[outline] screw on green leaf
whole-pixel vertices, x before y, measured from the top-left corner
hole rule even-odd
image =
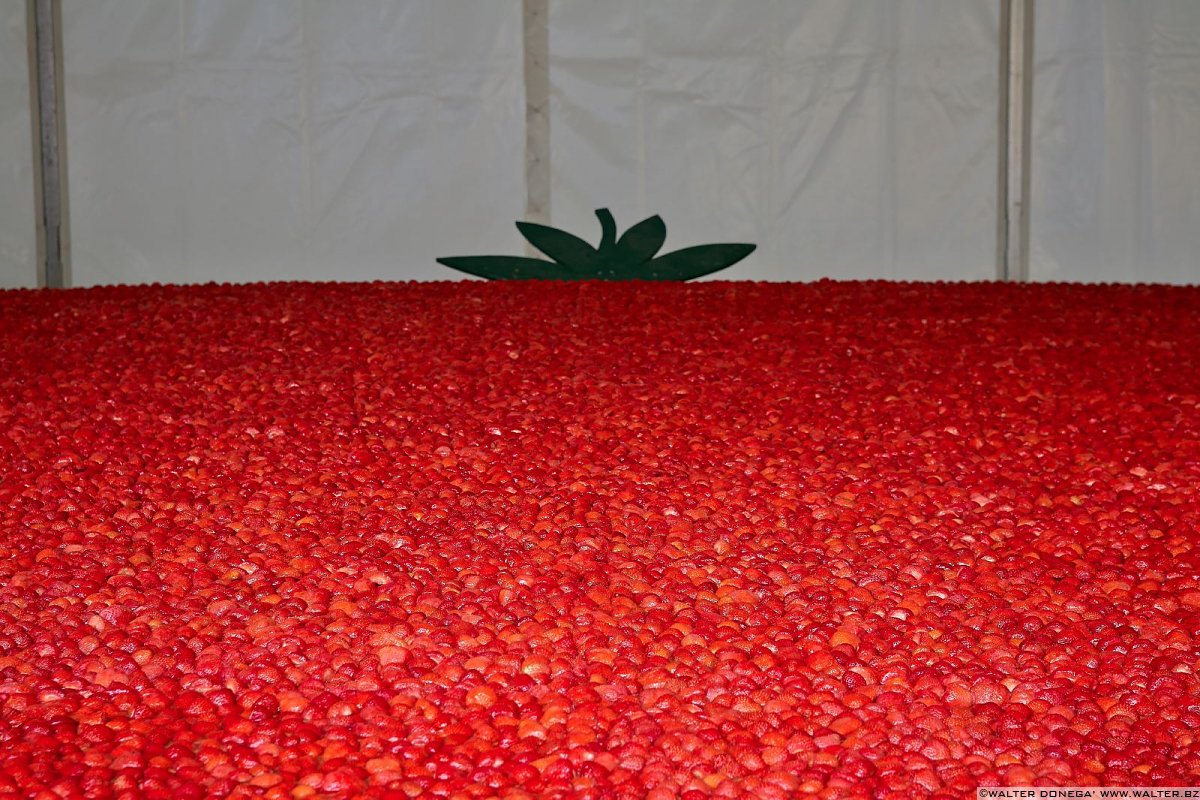
[[[595,213],[601,224],[602,235],[599,247],[593,247],[582,239],[559,229],[528,222],[516,222],[517,228],[528,241],[552,260],[511,256],[466,256],[437,258],[439,263],[470,274],[490,279],[594,280],[648,280],[685,281],[721,270],[741,260],[754,251],[756,245],[739,243],[700,245],[657,256],[666,238],[666,228],[662,219],[656,215],[637,223],[618,238],[615,220],[608,209],[598,209]]]

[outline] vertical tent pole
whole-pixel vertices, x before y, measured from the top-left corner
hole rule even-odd
[[[524,74],[526,105],[526,221],[549,225],[551,183],[550,170],[549,65],[548,0],[522,0],[523,22]],[[527,251],[532,254],[532,245],[527,245]]]
[[[27,15],[30,45],[34,163],[38,237],[38,286],[60,288],[70,285],[69,253],[67,231],[65,144],[62,81],[61,16],[60,0],[27,0]]]
[[[997,250],[997,279],[1023,282],[1029,280],[1029,216],[1034,0],[1000,0],[999,139],[998,155]]]

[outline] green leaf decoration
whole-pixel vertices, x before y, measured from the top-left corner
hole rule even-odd
[[[559,229],[533,223],[516,222],[518,229],[529,242],[552,260],[511,256],[461,256],[437,258],[439,263],[469,274],[490,279],[545,280],[650,280],[685,281],[721,270],[743,259],[756,249],[756,245],[736,243],[694,246],[655,257],[666,239],[666,227],[661,217],[655,215],[631,227],[618,240],[616,222],[607,208],[595,211],[603,232],[597,249],[580,238]]]
[[[601,242],[598,249],[602,252],[607,253],[611,251],[616,241],[616,232],[617,228],[615,220],[609,210],[605,208],[603,209],[596,209],[595,214],[601,223],[602,233]]]
[[[666,236],[666,226],[660,216],[655,215],[638,223],[627,230],[615,244],[617,254],[630,262],[637,263],[648,261],[654,257],[664,244]]]
[[[645,266],[651,280],[668,280],[685,281],[721,270],[743,259],[757,248],[752,244],[711,244],[691,247],[669,253],[653,260]]]
[[[532,245],[556,262],[563,265],[578,265],[590,263],[597,257],[597,250],[585,241],[574,235],[558,229],[533,223],[517,222],[516,227]]]
[[[506,279],[515,280],[539,279],[544,280],[559,280],[570,279],[564,273],[562,265],[534,258],[507,256],[466,256],[437,258],[438,262],[471,275],[496,280]]]

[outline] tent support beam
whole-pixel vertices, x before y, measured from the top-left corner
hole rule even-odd
[[[1029,221],[1033,44],[1034,0],[1000,0],[1000,30],[998,186],[997,219],[997,279],[1024,282],[1029,280]]]
[[[549,68],[548,0],[523,0],[524,77],[526,104],[526,221],[549,225],[551,185],[550,165]],[[532,255],[532,244],[526,247]]]
[[[65,142],[62,63],[61,0],[27,0],[27,25],[29,36],[35,187],[37,208],[38,286],[60,288],[70,285],[70,266],[68,241]]]

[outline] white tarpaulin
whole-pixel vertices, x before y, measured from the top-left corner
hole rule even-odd
[[[521,2],[431,2],[283,0],[63,0],[63,22],[74,283],[443,278],[459,276],[434,262],[435,256],[522,248],[512,222],[525,211]]]
[[[525,213],[521,3],[361,3],[123,0],[64,0],[64,11],[74,282],[457,277],[432,261],[438,255],[524,252],[511,223]],[[623,226],[660,212],[669,224],[668,249],[713,241],[755,241],[760,249],[726,278],[794,279],[819,277],[986,278],[994,276],[997,125],[997,11],[993,0],[887,0],[725,3],[556,0],[550,4],[552,223],[597,240],[593,208],[610,206]]]
[[[24,3],[9,2],[0,5],[0,288],[31,287],[37,285],[35,194],[33,167],[29,67],[29,54],[26,31],[26,11]]]
[[[998,120],[998,3],[993,0],[826,0],[805,2],[697,0],[607,0],[554,0],[550,5],[552,219],[555,225],[599,238],[593,208],[610,206],[622,227],[659,212],[668,224],[667,249],[715,241],[750,241],[760,246],[744,263],[715,277],[802,280],[825,276],[918,279],[978,279],[995,277]]]
[[[1031,219],[1031,277],[1038,280],[1200,283],[1200,3],[1195,0],[1053,0],[1036,5]]]
[[[62,0],[73,283],[292,279],[461,278],[433,261],[437,256],[524,252],[512,223],[527,211],[521,0],[203,0]],[[667,250],[716,241],[754,241],[760,249],[720,278],[804,280],[816,278],[988,279],[996,276],[999,0],[605,0],[553,0],[549,4],[549,187],[550,223],[597,241],[594,208],[610,207],[622,228],[657,212],[668,224]],[[1036,4],[1030,271],[1034,279],[1198,281],[1200,196],[1200,4],[1192,0],[1045,0]],[[33,282],[34,224],[23,3],[0,9],[0,154],[0,282]]]

